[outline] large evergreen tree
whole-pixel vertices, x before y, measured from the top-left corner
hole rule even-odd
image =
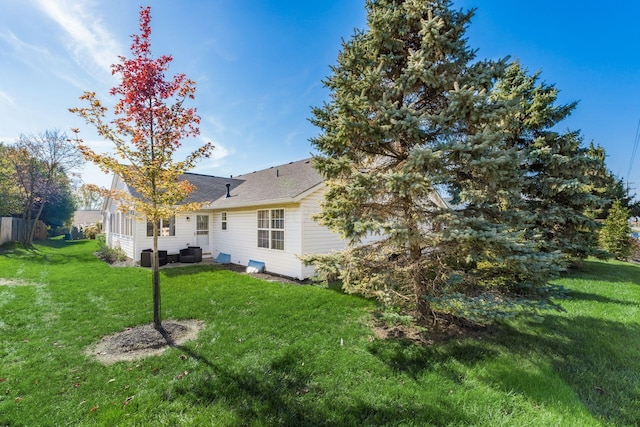
[[[491,94],[496,99],[512,102],[514,111],[506,125],[506,135],[509,145],[518,149],[521,154],[520,168],[526,173],[521,197],[517,199],[528,224],[527,237],[536,241],[540,250],[547,253],[560,252],[566,260],[599,254],[597,246],[597,223],[589,213],[606,203],[602,198],[603,190],[600,176],[608,174],[602,158],[591,155],[591,149],[584,147],[579,133],[573,131],[557,132],[558,124],[572,112],[576,104],[557,105],[558,90],[553,86],[539,82],[539,73],[530,76],[515,62],[507,68]]]
[[[555,255],[537,253],[532,241],[525,239],[525,224],[515,208],[525,181],[519,148],[510,145],[505,124],[514,112],[513,103],[491,97],[491,89],[506,67],[505,61],[476,61],[474,51],[466,44],[465,31],[473,13],[453,10],[448,0],[368,0],[366,4],[368,23],[366,31],[358,31],[344,45],[332,74],[324,83],[331,91],[331,101],[313,110],[313,121],[322,131],[312,142],[319,152],[314,164],[326,179],[327,192],[319,220],[349,239],[354,247],[344,255],[341,277],[347,289],[374,295],[391,304],[405,304],[412,300],[417,319],[421,324],[434,319],[434,308],[455,312],[463,293],[466,303],[488,300],[476,297],[490,294],[521,295],[524,288],[536,289],[554,273]],[[460,204],[459,209],[448,209],[435,190],[455,195]],[[370,245],[356,245],[370,234],[381,234],[382,240]]]

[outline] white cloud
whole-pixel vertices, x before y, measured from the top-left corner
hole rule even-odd
[[[10,46],[14,51],[28,55],[43,55],[50,56],[49,52],[46,48],[30,44],[25,42],[19,39],[12,31],[8,30],[0,35],[0,39]]]
[[[223,145],[219,143],[214,142],[213,145],[214,145],[214,149],[213,150],[210,158],[217,162],[231,154],[229,150]]]
[[[14,100],[11,96],[4,92],[0,90],[0,105],[2,104],[6,104],[10,106],[16,105]]]
[[[116,63],[120,52],[120,46],[116,39],[105,27],[97,14],[89,10],[91,3],[86,0],[36,0],[41,10],[62,28],[65,33],[67,42],[66,49],[71,53],[76,64],[98,79],[102,79],[107,75],[111,75],[111,64]]]
[[[223,120],[212,114],[207,114],[202,117],[203,121],[204,121],[212,126],[215,133],[222,133],[226,132],[227,128],[225,125]]]
[[[230,173],[224,166],[227,162],[227,157],[233,154],[233,150],[229,149],[219,142],[212,141],[212,139],[202,136],[199,137],[199,143],[213,142],[214,148],[209,158],[204,158],[199,161],[193,171],[198,173],[221,176]]]

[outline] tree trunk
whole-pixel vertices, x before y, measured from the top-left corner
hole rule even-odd
[[[33,242],[29,238],[31,235],[31,231],[33,227],[31,219],[33,203],[29,201],[29,205],[23,216],[22,234],[20,238],[23,244],[29,245]]]
[[[421,245],[418,243],[420,240],[417,235],[419,234],[419,227],[409,213],[411,204],[407,201],[407,207],[405,211],[407,214],[407,219],[409,238],[409,253],[412,266],[412,278],[414,290],[414,299],[415,297],[417,323],[421,325],[426,326],[433,316],[429,301],[425,297],[427,294],[427,288],[425,283],[425,279],[422,268],[423,268],[422,259],[423,255]]]
[[[37,213],[35,217],[30,222],[30,227],[28,239],[28,243],[31,244],[33,241],[35,233],[36,227],[36,225],[42,213],[45,204],[47,199],[45,197],[41,202]]]
[[[433,317],[433,315],[429,301],[425,297],[427,294],[427,288],[424,281],[425,279],[422,270],[420,259],[421,254],[419,248],[417,253],[411,250],[411,257],[413,264],[413,274],[414,296],[416,305],[417,323],[425,327]]]
[[[153,243],[152,264],[152,281],[153,303],[153,320],[154,328],[159,331],[162,331],[161,316],[161,306],[160,289],[159,266],[158,236],[158,223],[155,219],[153,222]]]

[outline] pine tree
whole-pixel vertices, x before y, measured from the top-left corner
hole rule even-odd
[[[403,305],[412,300],[417,320],[423,324],[435,319],[434,309],[454,312],[462,294],[468,295],[464,300],[488,293],[520,293],[523,289],[540,287],[555,273],[553,255],[538,254],[533,243],[525,239],[525,226],[513,209],[524,185],[525,173],[520,167],[520,149],[509,145],[504,124],[513,113],[513,103],[491,98],[491,89],[506,67],[506,61],[476,61],[474,51],[467,46],[464,35],[473,13],[453,10],[448,0],[371,0],[366,2],[368,20],[367,31],[358,31],[343,46],[332,74],[324,83],[331,91],[331,101],[313,111],[313,122],[322,133],[311,141],[320,153],[313,163],[326,179],[327,190],[319,220],[351,241],[353,247],[343,254],[341,277],[347,290],[374,295],[392,305]],[[452,210],[443,202],[436,190],[456,196],[461,208]],[[382,239],[373,244],[357,245],[370,234],[379,234]]]
[[[516,62],[509,66],[504,75],[496,85],[492,97],[512,102],[516,108],[506,128],[510,145],[518,148],[522,154],[520,168],[526,172],[521,201],[522,212],[526,212],[528,227],[527,237],[536,241],[540,250],[547,253],[561,252],[565,261],[585,258],[590,255],[599,255],[597,244],[597,223],[589,213],[606,202],[600,197],[603,191],[594,172],[604,168],[604,161],[591,156],[588,148],[583,147],[579,132],[569,131],[560,133],[555,130],[560,122],[570,115],[577,104],[556,105],[558,91],[555,87],[539,82],[539,73],[530,76]]]
[[[608,217],[605,219],[603,227],[600,234],[600,242],[603,249],[619,260],[627,260],[631,254],[632,248],[630,239],[631,229],[628,221],[630,214],[630,210],[622,205],[621,200],[615,200],[610,209]]]

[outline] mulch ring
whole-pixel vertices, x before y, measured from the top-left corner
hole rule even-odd
[[[96,345],[86,349],[86,353],[95,356],[97,360],[105,364],[109,364],[121,361],[130,361],[161,354],[169,348],[179,346],[185,342],[196,338],[199,333],[204,327],[204,321],[190,319],[192,320],[169,320],[162,322],[164,334],[154,328],[152,323],[129,328],[115,334],[103,337]]]

